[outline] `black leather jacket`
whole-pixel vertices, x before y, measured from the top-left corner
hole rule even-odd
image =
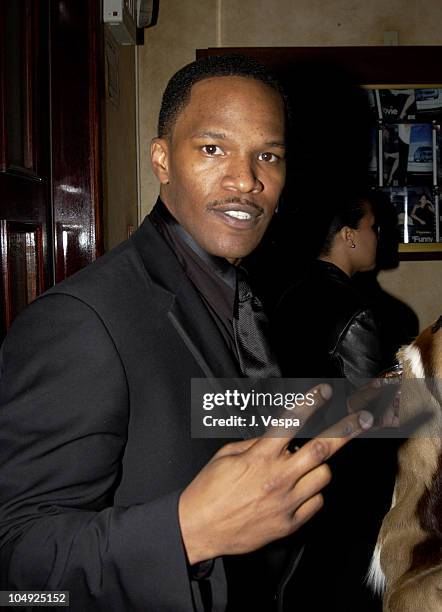
[[[373,598],[364,582],[366,573],[375,544],[380,521],[389,507],[394,480],[396,447],[387,440],[360,439],[352,442],[329,460],[333,476],[332,482],[323,492],[326,507],[300,531],[300,537],[304,538],[305,548],[299,565],[286,593],[286,598],[297,612],[310,612],[314,610],[338,610],[342,612],[381,612],[381,601]],[[378,326],[367,302],[356,289],[351,279],[337,267],[332,264],[318,260],[306,272],[303,279],[288,289],[282,297],[271,321],[274,341],[284,376],[300,378],[331,378],[344,377],[356,386],[363,379],[375,376],[387,366],[382,361]],[[315,588],[315,578],[321,588]]]
[[[328,262],[317,260],[306,273],[303,279],[289,288],[282,297],[273,316],[271,325],[273,342],[284,376],[311,378],[322,377],[344,377],[356,386],[360,379],[374,377],[387,366],[383,362],[379,338],[379,329],[370,307],[353,286],[351,279],[338,267]]]

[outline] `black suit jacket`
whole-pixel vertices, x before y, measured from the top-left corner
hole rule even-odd
[[[192,590],[178,523],[177,497],[224,441],[190,438],[190,387],[192,377],[238,377],[237,367],[211,317],[170,249],[147,218],[137,232],[127,241],[84,270],[44,294],[19,316],[6,338],[1,352],[0,467],[0,547],[1,589],[70,589],[71,609],[101,610],[188,611],[198,607],[198,590]],[[224,572],[218,559],[211,577],[213,609],[223,609],[226,601]]]

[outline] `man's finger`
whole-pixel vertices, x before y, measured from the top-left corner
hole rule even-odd
[[[348,416],[324,431],[317,437],[309,441],[298,451],[287,459],[293,464],[296,478],[299,478],[322,463],[327,460],[335,453],[352,439],[364,432],[369,430],[373,425],[373,418],[371,414],[366,411],[362,411]]]
[[[225,445],[218,450],[212,458],[212,460],[219,459],[225,456],[228,456],[240,454],[248,450],[255,444],[258,442],[259,438],[255,438],[232,442]]]
[[[310,471],[294,483],[290,497],[294,510],[319,492],[330,483],[332,476],[330,468],[327,463],[323,463]]]
[[[347,408],[349,413],[355,413],[365,408],[365,406],[378,396],[382,382],[381,379],[375,378],[355,389],[347,398]]]
[[[307,500],[304,504],[297,508],[293,515],[292,522],[292,532],[298,529],[314,516],[324,505],[324,500],[322,494],[318,493],[312,497]]]
[[[300,423],[300,427],[294,427],[288,428],[281,425],[268,428],[265,433],[255,446],[259,450],[265,450],[272,453],[279,454],[285,451],[290,441],[301,432],[305,424],[317,410],[326,404],[332,395],[333,391],[330,385],[324,383],[316,386],[304,395],[311,394],[311,400],[301,406],[289,411],[286,410],[275,418],[281,419],[299,419]]]
[[[381,425],[384,423],[384,417],[388,417],[386,422],[389,422],[389,416],[400,392],[400,379],[397,377],[393,378],[376,378],[359,388],[347,398],[347,407],[349,413],[366,410],[372,413],[377,423]]]

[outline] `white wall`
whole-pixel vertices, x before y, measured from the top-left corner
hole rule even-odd
[[[383,45],[383,31],[398,31],[400,45],[441,45],[441,34],[442,4],[436,0],[274,0],[222,0],[222,46],[308,46]]]
[[[429,325],[442,314],[442,261],[407,261],[401,263],[397,270],[382,272],[378,278],[380,284],[387,292],[397,297],[411,307],[418,316],[421,329]]]
[[[397,31],[400,45],[442,45],[442,3],[438,0],[193,0],[161,0],[158,26],[146,31],[145,46],[138,48],[139,72],[141,199],[141,216],[145,215],[154,204],[158,191],[156,181],[150,169],[149,142],[156,134],[156,123],[162,94],[168,79],[179,68],[194,59],[196,48],[223,46],[335,46],[383,45],[383,31]],[[425,326],[442,313],[442,261],[429,262],[403,262],[398,270],[382,273],[379,279],[385,290],[400,298],[414,309],[419,318],[421,326]]]

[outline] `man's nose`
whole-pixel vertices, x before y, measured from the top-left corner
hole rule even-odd
[[[237,160],[232,160],[223,179],[223,187],[228,190],[243,193],[258,193],[262,191],[263,185],[257,176],[256,169],[252,160],[248,159],[235,159]]]

